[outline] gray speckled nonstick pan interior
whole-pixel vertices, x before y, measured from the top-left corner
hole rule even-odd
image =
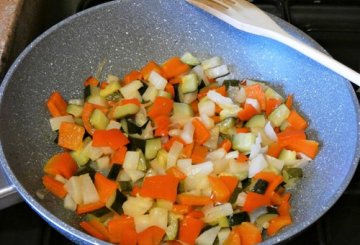
[[[309,135],[321,142],[320,152],[315,160],[305,171],[305,177],[292,198],[294,224],[263,244],[271,244],[285,240],[301,231],[315,221],[330,208],[343,192],[354,174],[359,158],[359,107],[354,93],[349,82],[311,60],[285,46],[270,40],[239,31],[182,1],[154,0],[124,0],[103,5],[76,15],[51,28],[28,47],[19,57],[9,71],[0,88],[1,107],[0,116],[0,134],[1,138],[0,159],[5,172],[29,205],[53,226],[75,242],[102,243],[78,230],[79,219],[71,212],[64,209],[60,200],[49,195],[43,201],[36,198],[36,191],[42,188],[41,180],[43,163],[53,154],[61,150],[52,142],[50,126],[48,120],[49,116],[44,103],[53,90],[60,90],[66,99],[81,97],[83,81],[90,75],[94,74],[98,65],[105,57],[108,61],[103,74],[111,73],[122,76],[132,69],[141,67],[152,58],[160,63],[169,57],[189,51],[202,58],[218,55],[222,57],[239,79],[248,78],[268,81],[283,93],[295,95],[295,107],[301,111],[310,122]],[[298,30],[280,20],[276,19],[278,23],[295,36],[320,49],[318,45]]]

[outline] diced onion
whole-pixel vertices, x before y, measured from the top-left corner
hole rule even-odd
[[[263,207],[265,206],[261,207],[260,207],[256,209],[249,213],[250,222],[253,223],[254,223],[257,218],[262,215],[267,213],[268,211],[267,212],[267,207]]]
[[[205,70],[219,66],[223,64],[222,59],[220,57],[216,56],[214,57],[212,57],[201,62],[201,66],[203,70]]]
[[[137,90],[140,89],[142,86],[143,88],[143,83],[139,80],[135,80],[130,83],[120,88],[120,91],[124,98],[128,99],[130,98],[134,98],[134,93],[139,91]]]
[[[211,100],[217,104],[223,109],[232,105],[234,105],[233,101],[229,98],[224,96],[213,90],[211,90],[207,93],[207,97]]]
[[[168,218],[168,210],[164,208],[158,207],[154,207],[156,208],[152,208],[149,213],[150,217],[150,221],[152,226],[157,226],[163,229],[164,230],[166,230],[167,226]]]
[[[64,208],[72,211],[75,211],[77,207],[77,205],[73,199],[72,198],[70,194],[67,194],[64,199]]]
[[[204,114],[202,115],[200,115],[201,120],[204,125],[207,129],[209,129],[213,128],[215,124],[213,119]]]
[[[239,157],[239,152],[237,151],[233,151],[229,152],[226,154],[225,159],[235,159]]]
[[[273,157],[268,155],[265,156],[265,157],[270,166],[274,167],[276,170],[281,171],[283,169],[284,165],[284,161]]]
[[[108,169],[110,166],[110,160],[109,156],[106,156],[102,157],[96,160],[98,161],[96,161],[98,169],[101,170]]]
[[[198,105],[198,108],[200,116],[203,115],[207,115],[205,116],[211,117],[215,115],[215,111],[216,107],[214,102],[210,100],[209,101],[206,97],[200,101]]]
[[[204,232],[196,239],[195,244],[200,245],[206,245],[213,244],[221,228],[220,226],[216,226],[209,229]]]
[[[249,158],[251,160],[253,159],[260,153],[261,149],[261,144],[262,140],[261,135],[262,134],[258,133],[256,138],[255,141],[255,145],[254,143],[251,147]]]
[[[135,227],[136,232],[139,233],[151,226],[151,222],[150,215],[146,214],[148,215],[139,215],[134,217],[134,221]]]
[[[144,198],[139,196],[137,197],[133,197],[129,196],[127,200],[127,201],[124,202],[122,206],[123,208],[124,214],[134,217],[145,214],[152,206],[153,204],[153,200],[150,198]]]
[[[175,141],[172,145],[168,153],[167,158],[167,168],[169,168],[175,166],[178,158],[183,149],[183,144],[177,141]]]
[[[258,154],[254,159],[250,160],[249,165],[249,176],[247,177],[251,178],[254,177],[257,173],[261,172],[263,169],[267,168],[268,164],[266,160],[263,155],[264,154]]]
[[[127,151],[125,155],[125,156],[123,164],[123,168],[127,170],[136,170],[137,168],[140,157],[140,152],[136,151]]]
[[[257,99],[250,98],[246,98],[245,103],[245,104],[249,104],[255,108],[259,113],[260,111],[260,105]]]
[[[204,216],[203,220],[205,221],[203,222],[210,223],[216,221],[220,218],[226,216],[233,214],[233,209],[231,204],[230,203],[227,203],[203,210]]]
[[[121,127],[121,126],[120,122],[118,122],[114,120],[110,120],[109,124],[107,125],[106,130],[115,129],[120,129]]]
[[[144,177],[145,173],[139,170],[127,169],[125,169],[126,172],[132,181],[133,182],[135,182],[140,179]]]
[[[78,176],[72,176],[67,182],[64,186],[68,193],[72,198],[75,202],[77,204],[81,204],[83,203],[82,192],[80,177]]]
[[[207,77],[205,76],[203,68],[202,69],[201,65],[198,65],[194,67],[191,72],[195,73],[200,79],[201,80],[203,81],[206,86],[208,86],[210,83]]]
[[[218,148],[218,149],[208,153],[206,157],[206,159],[211,161],[216,160],[223,159],[225,157],[226,153],[225,149],[221,147],[222,148]]]
[[[201,174],[205,175],[209,175],[213,170],[213,165],[211,161],[208,161],[206,162],[194,165],[192,165],[191,170],[187,173],[186,174],[187,176]]]
[[[52,131],[60,130],[59,129],[62,122],[69,122],[73,123],[74,121],[73,117],[71,116],[73,115],[65,115],[67,116],[62,116],[50,118],[49,120]]]
[[[186,174],[190,172],[191,171],[192,163],[192,159],[179,159],[177,162],[177,166],[182,172]]]
[[[247,196],[248,195],[244,192],[240,192],[242,193],[239,193],[235,203],[237,206],[243,207],[245,203]]]
[[[84,175],[80,175],[81,189],[83,204],[86,204],[98,202],[100,199],[100,198],[97,191],[95,186],[89,175],[90,174],[82,174]]]
[[[208,78],[213,79],[219,77],[225,76],[225,75],[229,74],[229,70],[226,64],[223,65],[219,66],[205,70],[205,74]]]
[[[148,79],[151,85],[152,84],[156,89],[160,90],[164,90],[166,86],[167,82],[167,80],[155,71],[151,71],[150,76],[149,74],[149,79]]]
[[[266,135],[267,136],[273,141],[277,142],[278,140],[277,136],[272,126],[270,121],[268,121],[265,126],[264,129],[264,131]]]
[[[205,146],[212,150],[217,149],[218,145],[218,143],[219,135],[220,131],[218,126],[216,126],[211,129],[210,130],[210,138],[204,143],[204,147]]]
[[[191,121],[185,123],[183,129],[183,130],[180,136],[184,141],[187,144],[191,144],[193,141],[193,136],[195,129]]]

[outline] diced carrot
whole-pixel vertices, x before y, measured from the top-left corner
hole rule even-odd
[[[204,213],[202,211],[198,210],[191,210],[187,216],[189,216],[195,218],[202,219],[204,217]]]
[[[111,164],[118,164],[122,165],[124,161],[127,150],[127,147],[123,146],[119,148],[113,153],[113,154],[111,158]]]
[[[246,133],[250,132],[250,129],[246,127],[242,127],[240,128],[236,128],[236,133]]]
[[[71,122],[62,122],[59,129],[58,145],[64,148],[72,150],[78,150],[82,145],[82,143],[83,137],[85,133],[85,129],[81,126]]]
[[[168,174],[169,175],[161,175],[145,177],[141,188],[139,192],[141,196],[146,197],[154,198],[163,199],[173,202],[175,202],[177,194],[177,188],[179,181],[178,179],[173,176]]]
[[[211,85],[201,89],[198,94],[197,96],[199,101],[204,97],[208,95],[207,94],[210,90],[214,90],[218,88],[219,87],[215,84],[211,84]]]
[[[98,79],[94,78],[96,77],[91,76],[87,78],[84,83],[84,87],[86,87],[90,85],[90,86],[94,86],[94,87],[98,86],[99,82]]]
[[[64,188],[64,184],[47,175],[44,175],[42,179],[42,182],[46,189],[56,196],[62,199],[66,196],[67,192],[68,191]]]
[[[193,143],[189,144],[184,145],[183,151],[182,152],[182,156],[185,158],[191,158],[192,152],[195,144]]]
[[[107,87],[109,83],[105,81],[103,81],[102,83],[101,81],[100,88],[101,90],[106,88]]]
[[[221,181],[225,184],[230,193],[230,195],[232,194],[235,189],[238,185],[239,179],[237,177],[233,176],[221,176],[219,177]]]
[[[111,197],[118,187],[118,186],[116,182],[106,178],[106,177],[101,174],[102,173],[97,172],[95,175],[94,179],[94,183],[97,191],[99,195],[100,199],[103,203],[106,203],[109,198]]]
[[[203,206],[209,204],[213,202],[211,198],[207,196],[200,196],[189,194],[179,194],[178,196],[178,200],[180,204],[182,204],[194,206]]]
[[[190,105],[194,113],[194,115],[197,115],[198,113],[198,105],[199,101],[198,100],[194,100]]]
[[[168,136],[169,129],[170,123],[170,119],[168,115],[160,115],[154,118],[153,117],[153,121],[155,125],[155,129],[154,136],[161,137]]]
[[[56,91],[51,94],[46,103],[48,109],[52,117],[54,117],[63,116],[68,114],[66,111],[67,107],[67,103],[63,98],[59,92]]]
[[[211,118],[214,122],[215,124],[221,122],[221,120],[220,116],[212,116]]]
[[[291,126],[295,128],[295,129],[302,130],[306,129],[308,125],[306,120],[299,114],[298,113],[295,109],[291,110],[289,117],[287,119]]]
[[[270,156],[277,158],[278,158],[279,155],[283,148],[279,143],[275,142],[273,143],[268,146],[268,150],[267,154]]]
[[[229,190],[225,184],[220,178],[213,176],[208,176],[213,195],[213,199],[218,202],[224,203],[228,201],[230,197],[231,194]]]
[[[166,75],[163,70],[157,63],[153,61],[149,61],[140,71],[140,72],[145,80],[148,80],[149,77],[151,72],[153,71],[157,72],[157,73],[165,78],[167,78]]]
[[[243,110],[241,110],[238,114],[239,119],[243,121],[247,121],[248,120],[254,116],[258,114],[258,112],[253,106],[249,104],[245,104]]]
[[[173,176],[179,180],[179,181],[183,180],[187,177],[178,167],[174,166],[166,170],[166,173]]]
[[[150,226],[138,234],[137,239],[138,245],[158,245],[160,244],[162,239],[165,234],[165,231],[159,227],[157,226]]]
[[[194,148],[191,156],[192,162],[193,163],[195,164],[204,162],[207,154],[208,154],[208,148],[204,146],[202,146],[198,144],[196,144]]]
[[[265,112],[266,116],[269,116],[273,110],[277,108],[282,102],[280,99],[273,98],[269,98],[267,99],[266,100],[266,108]]]
[[[223,86],[221,86],[215,89],[215,91],[223,96],[227,97],[225,96],[227,96],[227,92],[226,87],[224,84]]]
[[[173,108],[173,100],[165,97],[159,96],[157,96],[153,104],[148,112],[148,116],[152,119],[156,118],[158,116],[164,115],[168,117]]]
[[[138,106],[142,106],[141,105],[140,101],[136,98],[133,98],[129,99],[122,99],[119,103],[119,105],[134,104]]]
[[[237,162],[242,163],[247,162],[248,161],[248,157],[244,154],[243,153],[239,153],[239,155],[237,159]]]
[[[257,208],[265,206],[269,206],[271,204],[270,197],[260,194],[253,192],[248,192],[245,201],[243,208],[244,211],[250,212],[256,209]]]
[[[291,150],[302,153],[313,159],[314,159],[317,154],[319,150],[319,143],[315,141],[311,140],[296,140],[292,142],[288,144],[287,143],[286,149]]]
[[[140,191],[140,187],[138,185],[134,185],[132,191],[131,192],[131,196],[137,196],[137,195]]]
[[[169,151],[175,141],[176,141],[184,145],[185,145],[185,143],[181,137],[177,136],[174,136],[172,137],[163,145],[165,150],[168,151]]]
[[[180,223],[179,232],[179,240],[183,242],[191,245],[195,244],[196,239],[199,235],[204,225],[204,223],[202,220],[194,218],[190,216],[186,216]]]
[[[173,57],[164,62],[164,63],[162,66],[162,68],[167,78],[172,78],[178,76],[187,72],[190,70],[190,66],[182,62],[179,57]]]
[[[285,201],[281,202],[281,203],[278,208],[279,215],[282,216],[290,216],[290,211],[291,207],[289,202],[288,201]]]
[[[231,150],[232,146],[232,144],[230,140],[229,139],[225,139],[220,143],[220,147],[221,147],[227,152],[229,152]]]
[[[222,109],[218,104],[215,104],[215,113],[217,114],[221,114],[219,113],[223,110]]]
[[[210,137],[211,136],[210,132],[205,126],[198,118],[194,118],[192,121],[192,123],[195,129],[194,136],[194,138],[195,142],[201,145],[205,143]]]
[[[172,98],[176,97],[175,96],[175,91],[174,87],[171,83],[167,83],[165,89],[165,91],[171,94]]]
[[[304,131],[305,130],[291,130],[287,131],[284,131],[277,134],[278,140],[278,144],[283,147],[288,145],[288,144],[297,140],[304,140],[306,139],[306,135]]]
[[[63,152],[54,155],[48,160],[44,167],[44,172],[50,175],[54,176],[58,174],[68,179],[72,176],[74,175],[78,168],[78,165],[68,152]]]
[[[76,212],[78,215],[94,211],[101,208],[105,206],[105,204],[103,202],[99,201],[98,202],[86,204],[78,204]]]
[[[182,79],[182,76],[179,76],[169,79],[169,83],[173,85],[181,83]]]
[[[254,245],[260,243],[262,240],[261,232],[259,228],[253,224],[248,222],[242,222],[241,224],[233,228],[233,230],[239,234],[241,242],[241,245]]]
[[[95,147],[105,147],[107,146],[112,148],[112,149],[116,150],[128,144],[129,142],[128,138],[119,130],[117,129],[110,129],[108,130],[95,130],[95,131],[93,135],[93,140],[92,145]]]
[[[136,70],[134,70],[125,75],[123,79],[123,82],[122,86],[124,86],[130,83],[135,80],[141,80],[143,76],[142,73]]]
[[[100,221],[96,219],[92,219],[87,222],[92,226],[98,231],[105,237],[105,241],[109,241],[110,240],[110,236],[109,232],[105,226],[105,225],[100,222]]]
[[[267,230],[267,235],[271,236],[276,234],[279,230],[288,225],[292,224],[292,221],[290,216],[279,216],[270,220],[269,226]]]
[[[288,95],[286,99],[285,104],[288,108],[289,109],[291,110],[292,109],[293,101],[293,95],[289,94],[291,95]]]
[[[80,223],[80,227],[90,235],[101,240],[106,241],[106,237],[99,231],[94,227],[87,221],[81,221]]]
[[[177,214],[183,214],[181,215],[188,214],[191,210],[192,212],[192,206],[188,205],[180,204],[174,204],[171,211]]]
[[[171,241],[166,241],[166,245],[182,245],[184,244],[178,241],[173,240]]]
[[[261,85],[259,84],[253,84],[255,85],[245,86],[244,86],[246,97],[249,98],[257,99],[260,105],[261,110],[264,111],[266,108],[266,100],[264,91]]]
[[[231,231],[228,237],[224,242],[223,245],[241,245],[241,242],[240,237],[238,233],[234,231]]]
[[[110,241],[113,243],[117,243],[120,245],[136,245],[137,243],[137,234],[135,230],[135,227],[134,220],[132,217],[124,215],[120,215],[122,216],[115,217],[108,222],[108,224],[107,224],[110,236]]]

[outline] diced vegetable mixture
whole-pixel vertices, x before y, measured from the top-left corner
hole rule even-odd
[[[160,65],[152,60],[140,69],[131,71],[122,78],[108,74],[106,81],[100,82],[96,77],[89,77],[84,83],[84,96],[66,101],[59,92],[53,92],[46,103],[50,116],[51,129],[58,134],[56,142],[63,150],[50,158],[44,167],[43,183],[46,189],[63,200],[65,208],[82,216],[84,220],[80,224],[84,231],[99,239],[122,245],[141,244],[197,244],[201,245],[220,244],[255,244],[275,234],[292,223],[289,191],[303,175],[302,169],[318,154],[318,142],[308,139],[305,131],[309,123],[293,106],[293,95],[284,97],[266,83],[252,80],[239,80],[229,79],[229,70],[220,57],[214,57],[201,61],[188,52],[181,57],[172,57]]]

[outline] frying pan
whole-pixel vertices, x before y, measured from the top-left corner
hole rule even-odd
[[[36,197],[36,191],[42,188],[41,179],[43,165],[50,156],[60,150],[52,141],[47,112],[43,104],[52,91],[59,90],[67,99],[82,97],[82,85],[85,78],[95,73],[99,62],[107,60],[102,74],[115,74],[121,76],[132,69],[141,67],[150,59],[162,62],[169,57],[189,51],[202,58],[218,55],[229,65],[235,77],[240,79],[247,78],[266,81],[284,94],[295,94],[295,107],[310,121],[309,136],[321,143],[320,153],[316,158],[304,171],[305,177],[294,192],[292,202],[294,223],[277,235],[266,240],[263,244],[273,244],[287,239],[300,232],[314,222],[330,208],[341,195],[354,174],[359,158],[359,106],[354,92],[349,82],[318,64],[289,48],[273,41],[236,30],[230,26],[187,4],[183,1],[147,0],[139,0],[135,1],[123,0],[102,5],[71,17],[50,29],[28,46],[11,67],[1,85],[0,92],[1,105],[0,110],[0,160],[6,174],[28,204],[51,225],[73,241],[79,243],[103,243],[81,231],[78,226],[80,218],[71,212],[64,209],[60,200],[48,194],[43,201]],[[325,52],[320,46],[303,33],[277,18],[272,17],[288,32],[316,48]]]

